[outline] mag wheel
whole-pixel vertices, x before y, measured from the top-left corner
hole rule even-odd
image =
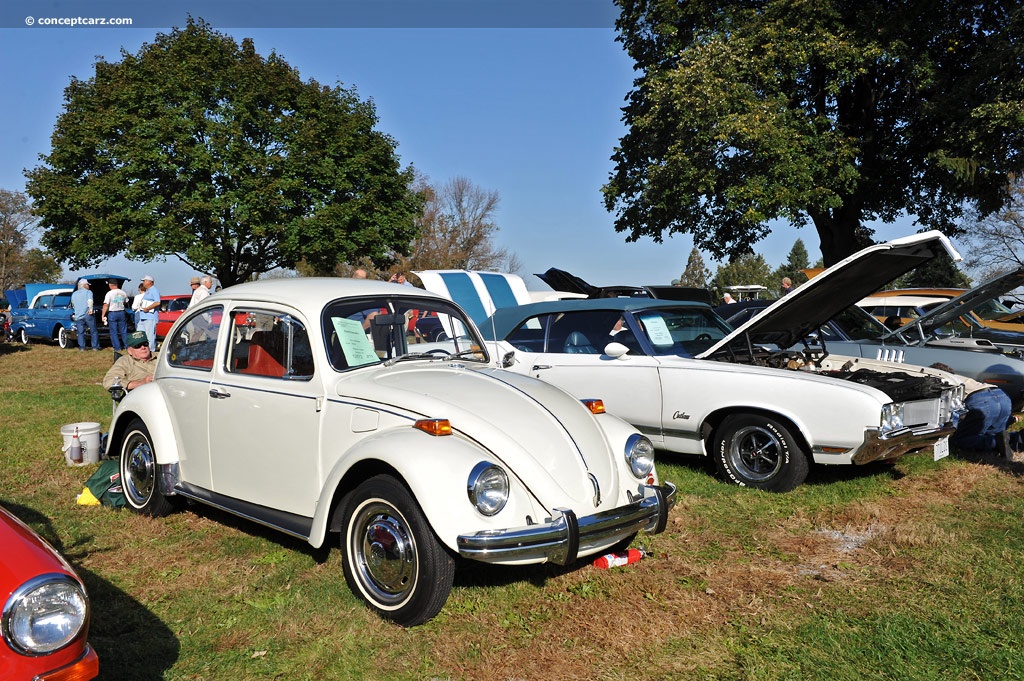
[[[344,572],[350,588],[374,610],[383,617],[403,626],[413,626],[427,621],[439,612],[448,598],[454,579],[454,560],[436,538],[410,492],[397,480],[390,476],[380,475],[369,479],[358,486],[343,502],[343,521],[342,544]]]
[[[729,416],[723,421],[716,434],[714,448],[716,467],[724,479],[735,484],[753,487],[772,492],[785,492],[794,489],[805,480],[809,470],[809,461],[788,429],[778,421],[766,416],[751,414]]]

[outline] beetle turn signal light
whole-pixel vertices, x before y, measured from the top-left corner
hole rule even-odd
[[[592,414],[602,414],[606,412],[602,399],[582,399],[581,402],[590,410]]]
[[[414,427],[431,435],[438,436],[451,435],[453,431],[450,423],[448,419],[421,419],[414,422]]]

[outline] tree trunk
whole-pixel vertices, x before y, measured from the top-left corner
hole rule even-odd
[[[860,225],[858,217],[851,211],[844,211],[838,218],[831,215],[812,211],[810,215],[813,221],[820,240],[820,248],[825,268],[833,265],[861,249],[865,245],[858,236]]]

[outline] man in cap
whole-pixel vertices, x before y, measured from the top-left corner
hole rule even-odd
[[[187,308],[193,307],[210,295],[212,284],[212,278],[208,276],[200,277],[195,276],[190,279],[190,284],[193,290],[192,296]]]
[[[99,350],[99,341],[96,320],[93,314],[93,297],[89,281],[85,279],[80,279],[77,288],[71,299],[79,351],[84,351],[86,346],[85,335],[86,328],[89,332],[92,350]]]
[[[145,290],[142,296],[142,302],[139,309],[138,322],[137,327],[145,332],[147,336],[151,352],[156,352],[157,346],[156,325],[157,325],[160,303],[160,294],[151,275],[145,275],[142,280],[142,284]]]
[[[126,311],[127,295],[119,286],[117,280],[110,279],[107,281],[109,290],[105,296],[101,311],[102,322],[109,326],[110,339],[115,352],[120,352],[126,347],[127,323]]]
[[[115,380],[126,390],[132,390],[139,386],[152,381],[158,355],[151,352],[148,339],[146,333],[142,331],[135,331],[127,335],[127,345],[126,354],[120,357],[105,374],[103,381],[104,388],[108,390],[115,385]]]

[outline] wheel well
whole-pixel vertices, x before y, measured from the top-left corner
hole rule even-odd
[[[376,475],[386,474],[396,479],[408,489],[408,485],[401,474],[393,467],[382,461],[374,459],[368,459],[359,462],[346,472],[333,494],[330,502],[331,516],[328,526],[328,532],[340,532],[342,520],[340,516],[341,503],[345,496],[362,482]]]
[[[732,408],[720,410],[709,415],[701,426],[701,435],[704,446],[705,453],[710,453],[712,448],[711,441],[715,433],[727,417],[734,415],[758,415],[774,419],[784,426],[797,441],[798,445],[809,461],[813,462],[813,458],[809,444],[802,430],[789,418],[779,413],[764,409],[748,407],[749,408]]]
[[[64,329],[63,325],[57,324],[54,328],[51,334],[51,338],[55,340],[59,339],[59,334],[62,329]]]
[[[108,433],[107,441],[108,445],[107,450],[109,458],[120,456],[120,446],[124,436],[125,432],[130,424],[137,419],[141,420],[141,417],[136,413],[132,411],[126,411],[121,414],[114,429]]]

